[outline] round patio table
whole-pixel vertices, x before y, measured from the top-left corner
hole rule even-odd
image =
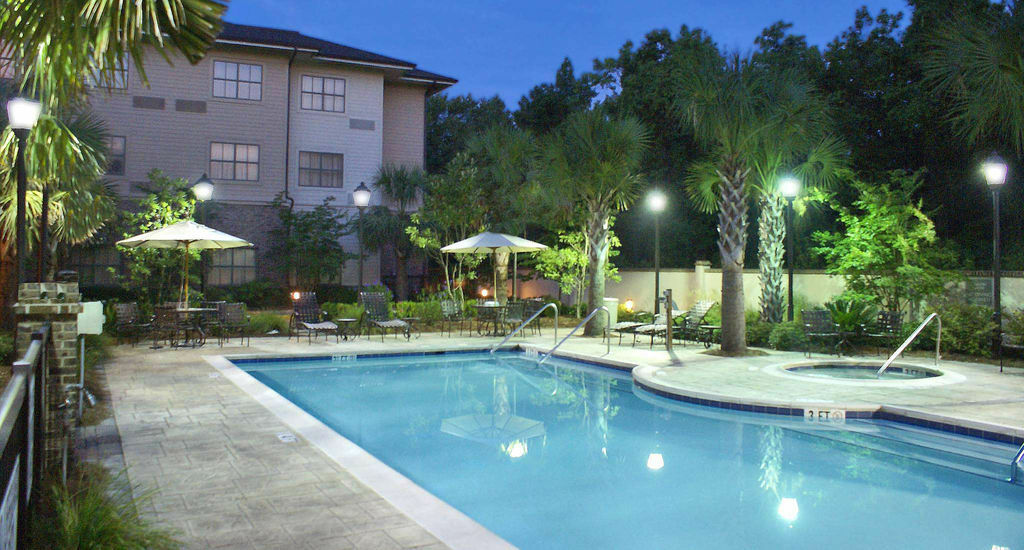
[[[206,335],[203,325],[204,313],[218,312],[217,308],[189,307],[187,308],[176,308],[177,313],[191,329],[198,333],[198,337],[191,340],[191,345],[193,348],[203,346],[206,341]],[[180,347],[190,344],[190,331],[186,329],[185,334],[185,340]]]
[[[354,325],[359,322],[359,319],[353,318],[339,318],[333,320],[338,326],[338,335],[345,340],[353,339],[354,340],[358,335],[357,331],[353,329]]]
[[[473,306],[477,312],[477,331],[479,335],[486,336],[504,336],[503,323],[506,306],[496,304],[476,304]],[[483,331],[488,328],[490,329],[487,333]]]

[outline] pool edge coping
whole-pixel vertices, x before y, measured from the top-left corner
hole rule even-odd
[[[513,545],[454,507],[437,497],[325,424],[236,365],[226,355],[207,355],[202,358],[248,396],[265,408],[286,425],[405,515],[429,532],[445,545],[454,549],[512,549]]]

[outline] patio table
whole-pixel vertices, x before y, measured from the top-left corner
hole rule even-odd
[[[347,342],[350,338],[354,340],[358,335],[358,331],[353,329],[354,325],[359,322],[359,319],[353,318],[338,318],[333,320],[338,326],[338,335]]]
[[[203,346],[206,341],[206,334],[203,325],[204,313],[218,312],[217,308],[189,307],[185,308],[175,308],[178,315],[191,330],[195,330],[198,334],[198,338],[191,339],[191,345],[193,348]],[[178,347],[183,347],[189,344],[190,338],[190,330],[185,330],[185,341]]]
[[[700,338],[706,349],[710,349],[714,341],[714,333],[721,330],[721,325],[704,324],[699,326],[700,332]]]
[[[477,331],[479,335],[486,336],[504,336],[503,323],[506,307],[499,304],[475,304],[473,307],[477,310]],[[490,331],[485,333],[484,330],[490,327]]]

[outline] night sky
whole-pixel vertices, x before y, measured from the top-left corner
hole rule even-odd
[[[675,36],[681,24],[707,29],[720,47],[748,53],[761,29],[779,20],[795,23],[791,32],[807,36],[809,43],[823,46],[852,24],[857,7],[865,5],[875,14],[880,8],[908,12],[905,0],[663,0],[595,1],[527,0],[511,2],[457,0],[423,1],[384,0],[349,2],[333,0],[236,0],[230,3],[226,21],[283,28],[417,63],[422,68],[461,80],[448,93],[489,97],[498,93],[511,108],[533,85],[551,80],[563,57],[569,56],[578,71],[591,69],[593,59],[615,56],[626,39],[638,42],[653,28],[670,28]]]

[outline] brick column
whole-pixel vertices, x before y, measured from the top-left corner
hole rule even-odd
[[[48,321],[51,325],[51,353],[48,358],[48,367],[45,378],[44,409],[44,470],[49,471],[59,465],[66,434],[63,412],[57,408],[68,396],[65,386],[78,383],[77,315],[82,309],[78,283],[47,283],[24,283],[19,285],[18,300],[14,307],[18,319],[16,343],[17,356],[21,357],[28,350],[32,333],[40,328]]]

